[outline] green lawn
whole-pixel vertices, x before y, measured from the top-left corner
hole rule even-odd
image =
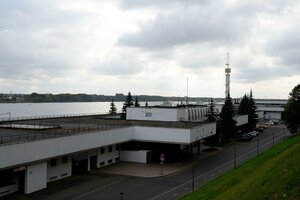
[[[207,199],[234,200],[238,199],[243,200],[266,199],[300,199],[300,135],[289,137],[286,141],[263,153],[259,156],[249,161],[237,168],[203,186],[191,194],[183,198],[183,200],[198,199],[202,200]]]

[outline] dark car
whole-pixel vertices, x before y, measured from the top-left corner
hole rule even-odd
[[[259,127],[257,128],[254,129],[254,130],[261,133],[262,131],[263,133],[264,129]]]
[[[253,137],[250,135],[246,133],[239,135],[238,140],[241,141],[248,141],[252,140]]]

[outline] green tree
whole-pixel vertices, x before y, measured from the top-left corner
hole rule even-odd
[[[122,118],[125,119],[126,117],[126,108],[128,107],[132,107],[134,104],[131,93],[129,91],[128,94],[125,99],[125,102],[123,103],[122,112]]]
[[[225,102],[222,108],[220,115],[220,126],[222,134],[225,140],[227,141],[234,136],[235,136],[236,122],[237,121],[233,120],[234,113],[234,109],[232,100],[230,96],[228,95],[225,100]]]
[[[248,114],[249,108],[249,102],[250,100],[248,95],[246,94],[242,97],[238,110],[238,114]]]
[[[137,97],[135,97],[135,100],[134,107],[140,107],[140,105]]]
[[[208,110],[206,114],[207,120],[210,122],[215,122],[217,118],[217,115],[215,111],[215,105],[213,99],[214,98],[211,98],[208,106]]]
[[[256,113],[257,108],[255,104],[255,101],[253,96],[252,89],[250,91],[249,99],[249,103],[248,120],[248,124],[249,130],[253,130],[256,126],[257,121],[258,123],[258,115]]]
[[[257,121],[258,123],[258,116],[256,113],[257,108],[255,104],[255,99],[254,101],[252,90],[250,90],[250,94],[249,95],[245,94],[242,99],[239,106],[238,110],[238,114],[248,115],[248,122],[246,126],[245,127],[247,131],[252,131],[256,126]]]
[[[300,84],[298,84],[298,85],[294,87],[292,91],[290,92],[287,104],[285,107],[284,116],[285,121],[286,119],[288,130],[292,133],[297,133],[295,132],[299,131],[300,125]]]
[[[113,99],[112,98],[110,105],[109,115],[110,114],[116,114],[117,113],[117,109]]]

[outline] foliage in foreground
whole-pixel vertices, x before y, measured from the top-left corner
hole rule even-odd
[[[297,135],[290,138],[286,141],[265,152],[234,170],[224,175],[205,185],[193,193],[183,198],[184,200],[195,199],[220,199],[224,200],[239,199],[247,200],[258,199],[300,199],[300,157],[299,153],[300,149],[300,135]]]
[[[284,118],[287,122],[288,129],[289,129],[291,133],[293,133],[297,132],[300,128],[300,84],[298,84],[298,85],[294,87],[292,91],[290,92],[288,101],[286,106],[285,107]]]

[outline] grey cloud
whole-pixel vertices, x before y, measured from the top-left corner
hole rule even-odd
[[[198,42],[202,42],[204,43],[211,42],[228,43],[231,41],[237,40],[242,37],[247,31],[248,22],[237,17],[227,18],[227,14],[219,10],[201,9],[197,8],[190,8],[169,14],[161,14],[156,17],[156,19],[140,27],[140,31],[133,33],[129,33],[122,35],[119,39],[120,44],[148,49],[165,48],[173,46]]]
[[[142,65],[139,61],[132,57],[127,55],[120,55],[122,56],[114,57],[113,57],[100,63],[95,66],[94,71],[99,74],[108,75],[114,75],[119,76],[128,75],[132,75],[137,73],[141,71],[142,69]]]
[[[210,0],[168,0],[150,0],[152,1],[146,0],[122,0],[119,2],[122,8],[129,9],[144,7],[150,7],[148,6],[159,7],[167,7],[169,8],[173,6],[182,6],[199,5],[203,5],[207,4],[211,2]]]

